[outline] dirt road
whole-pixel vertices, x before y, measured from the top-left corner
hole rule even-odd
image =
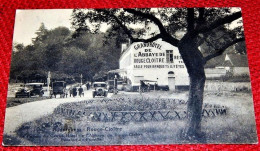
[[[63,98],[59,98],[59,96],[56,98],[49,99],[33,102],[27,103],[20,105],[12,107],[7,108],[6,111],[5,122],[4,133],[8,135],[15,135],[15,130],[21,125],[26,122],[32,121],[41,117],[52,113],[57,106],[63,103],[74,102],[84,101],[84,100],[92,98],[92,91],[90,90],[85,90],[84,93],[84,97],[80,97],[78,96],[74,98],[73,97]],[[112,93],[108,93],[108,97],[112,97]]]

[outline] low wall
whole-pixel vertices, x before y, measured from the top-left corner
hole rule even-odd
[[[220,82],[206,81],[204,89],[206,91],[232,91],[236,92],[245,91],[251,91],[251,86],[250,82]]]
[[[226,75],[226,70],[225,69],[211,68],[206,68],[205,71],[206,77],[209,78],[219,78]]]

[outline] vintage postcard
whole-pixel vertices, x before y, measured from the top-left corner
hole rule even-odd
[[[7,146],[55,146],[104,145],[153,144],[254,144],[258,142],[257,137],[251,88],[241,9],[237,8],[162,8],[128,9],[51,9],[17,10],[16,14],[10,75],[6,109],[3,144]]]

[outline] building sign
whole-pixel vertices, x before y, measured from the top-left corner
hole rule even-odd
[[[166,50],[162,49],[162,45],[155,42],[150,42],[152,43],[138,43],[134,45],[133,58],[134,68],[184,68],[184,65],[180,65],[174,64],[174,62],[173,58],[182,58],[179,56],[174,56],[173,50]]]

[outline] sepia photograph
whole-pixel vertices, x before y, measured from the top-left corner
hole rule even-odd
[[[6,108],[3,139],[3,146],[73,146],[96,145],[136,145],[159,144],[254,144],[258,143],[255,120],[255,116],[248,63],[241,8],[236,7],[220,8],[131,8],[109,9],[17,9],[16,13],[13,38],[13,45]]]

